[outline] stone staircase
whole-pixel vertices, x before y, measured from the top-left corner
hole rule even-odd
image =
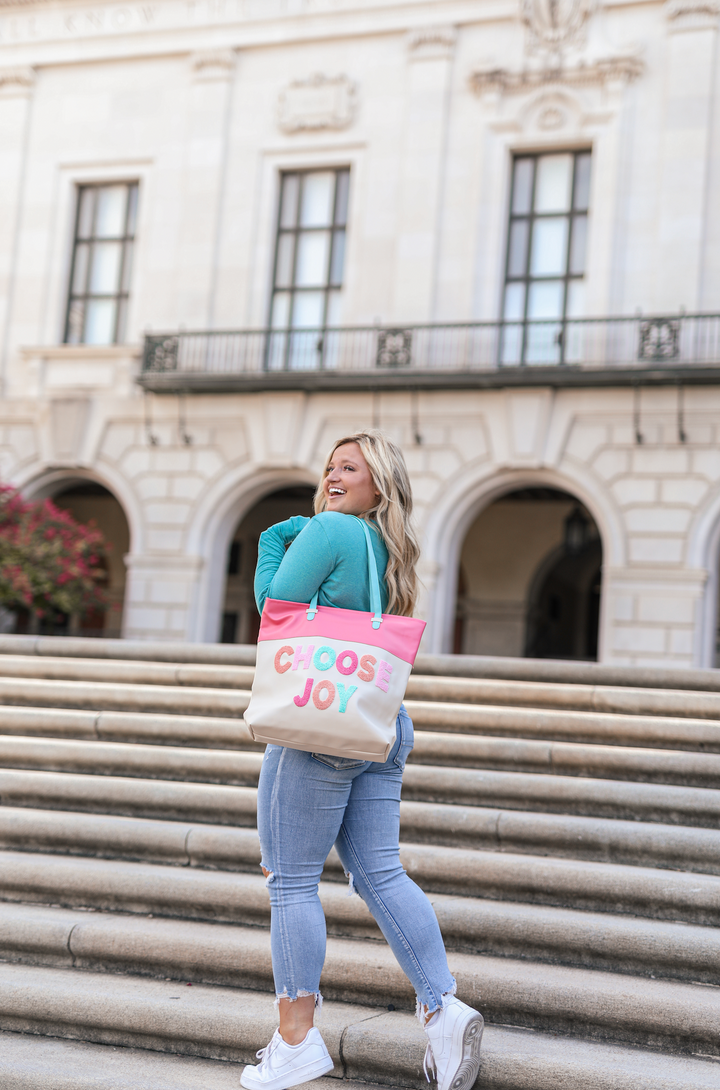
[[[720,1090],[720,701],[720,678],[712,671],[635,671],[588,665],[421,657],[405,701],[417,727],[416,748],[406,771],[402,809],[402,863],[432,898],[462,998],[483,1010],[487,1024],[478,1090]],[[269,911],[255,826],[255,789],[262,755],[240,721],[251,683],[253,648],[0,637],[0,1088],[8,1090],[220,1090],[239,1086],[240,1069],[269,1038],[275,1025],[269,946]],[[338,859],[330,855],[321,889],[330,935],[322,986],[326,1000],[321,1027],[337,1067],[319,1090],[337,1087],[338,1079],[421,1089],[424,1037],[413,1016],[414,997],[360,897],[350,897]]]

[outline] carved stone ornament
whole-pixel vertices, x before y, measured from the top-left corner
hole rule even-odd
[[[623,58],[614,58],[560,68],[531,69],[520,71],[513,71],[498,68],[494,69],[477,70],[471,74],[470,81],[472,89],[480,94],[520,94],[535,90],[546,85],[560,85],[565,84],[578,87],[603,86],[607,84],[628,83],[642,75],[645,65],[639,57],[628,56]],[[551,123],[545,127],[552,128]]]
[[[453,26],[432,26],[414,30],[409,34],[408,45],[411,60],[446,58],[451,57],[457,37],[457,29]]]
[[[286,133],[330,129],[346,129],[354,120],[357,103],[357,87],[347,76],[328,77],[317,73],[309,79],[294,81],[280,95],[278,106],[278,125]]]
[[[520,0],[522,18],[528,30],[530,49],[538,48],[556,51],[581,39],[584,31],[585,24],[594,9],[596,0]]]
[[[236,54],[231,50],[212,50],[214,51],[200,52],[192,55],[191,62],[194,78],[198,82],[222,81],[230,79],[234,70],[236,62]]]
[[[720,2],[716,0],[669,0],[665,8],[666,16],[669,22],[671,31],[677,31],[687,29],[714,29],[717,25],[720,12]]]
[[[26,97],[31,94],[35,81],[35,70],[30,67],[20,67],[16,68],[0,69],[0,98]]]

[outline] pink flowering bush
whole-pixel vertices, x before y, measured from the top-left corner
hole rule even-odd
[[[104,564],[107,548],[102,533],[92,523],[86,527],[75,521],[71,514],[56,507],[50,500],[27,502],[11,487],[0,485],[0,604],[9,610],[26,609],[40,618],[58,612],[69,615],[104,605],[104,592],[100,584],[106,573]]]

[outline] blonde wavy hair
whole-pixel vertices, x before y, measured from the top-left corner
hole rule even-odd
[[[397,445],[378,430],[357,433],[337,440],[333,445],[325,461],[325,468],[314,497],[314,510],[317,515],[326,509],[326,500],[322,485],[331,460],[338,447],[355,442],[362,452],[380,497],[376,505],[361,517],[377,523],[389,553],[389,560],[385,575],[388,592],[388,612],[405,616],[412,616],[417,598],[417,578],[415,569],[420,555],[420,548],[411,520],[413,502],[409,476],[403,453]]]

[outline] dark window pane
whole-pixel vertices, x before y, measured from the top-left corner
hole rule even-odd
[[[525,295],[525,285],[522,283],[508,284],[506,288],[504,310],[504,318],[507,320],[520,320],[524,317]]]
[[[81,300],[77,300],[70,303],[68,318],[68,328],[66,342],[70,344],[78,344],[82,342],[84,315],[85,303]]]
[[[295,236],[293,233],[284,233],[279,236],[276,266],[276,272],[275,287],[288,287],[292,286],[293,276],[293,263]]]
[[[238,540],[234,540],[230,545],[227,570],[227,575],[238,575],[240,571],[241,548],[242,542]]]
[[[576,160],[574,194],[574,208],[578,210],[587,210],[589,206],[590,176],[591,170],[591,156],[588,152],[577,156]]]
[[[527,266],[527,252],[529,232],[529,221],[525,219],[512,222],[510,230],[508,262],[508,276],[512,278],[525,276]]]
[[[326,318],[326,324],[329,326],[339,326],[341,322],[342,293],[336,290],[328,293],[328,298]],[[329,366],[326,355],[326,366]],[[338,342],[334,342],[336,348]]]
[[[129,187],[128,202],[128,211],[126,232],[129,237],[134,237],[136,229],[137,210],[138,200],[138,185],[133,185]]]
[[[82,294],[86,291],[89,248],[88,243],[81,243],[76,246],[72,284],[71,291],[74,295]]]
[[[115,343],[122,344],[126,342],[126,330],[128,302],[127,298],[119,298],[117,306],[117,324],[114,338]]]
[[[512,213],[517,214],[523,214],[531,211],[534,165],[534,161],[531,157],[526,159],[519,159],[515,161],[513,185],[513,192]]]
[[[78,239],[86,239],[92,236],[95,201],[96,189],[91,187],[87,187],[80,190],[78,222]]]
[[[574,275],[582,275],[585,271],[585,263],[587,232],[587,215],[573,217],[573,221],[570,253],[569,272]]]
[[[341,286],[343,279],[345,244],[345,230],[334,231],[333,248],[331,263],[330,282],[333,286]]]
[[[287,292],[280,292],[275,294],[273,301],[273,308],[271,318],[271,328],[284,328],[288,326],[289,322],[290,311],[291,293]]]
[[[284,228],[292,228],[296,226],[297,222],[297,214],[299,190],[299,176],[296,174],[288,174],[283,176],[282,183],[280,226]]]
[[[122,274],[121,291],[125,293],[129,292],[132,270],[134,245],[133,242],[126,242],[124,246],[123,273]]]
[[[349,190],[349,171],[340,171],[337,176],[337,186],[335,206],[335,225],[342,226],[347,223],[347,217]]]
[[[238,621],[238,612],[223,612],[220,643],[224,644],[235,644],[236,636]]]

